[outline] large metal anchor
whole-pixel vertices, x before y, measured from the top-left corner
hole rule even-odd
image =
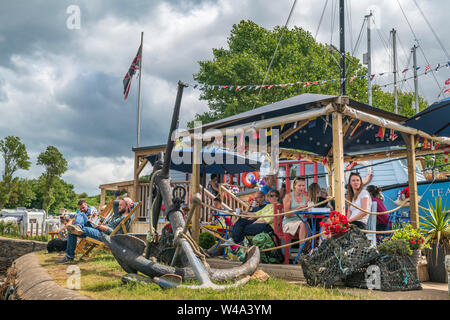
[[[188,266],[180,268],[160,264],[148,259],[149,255],[148,251],[143,255],[147,244],[138,238],[128,235],[115,235],[111,237],[103,234],[103,240],[111,250],[116,260],[127,273],[136,275],[138,271],[153,278],[153,281],[159,283],[163,288],[180,286],[194,289],[209,288],[219,290],[243,285],[249,281],[251,276],[256,270],[259,264],[260,258],[259,248],[254,246],[249,249],[244,263],[237,267],[225,269],[215,269],[203,264],[196,255],[193,248],[186,238],[180,235],[187,232],[187,227],[180,209],[171,192],[169,170],[174,142],[171,136],[177,127],[183,89],[186,85],[179,81],[177,94],[167,146],[164,155],[164,161],[158,161],[153,168],[153,173],[158,172],[152,177],[157,189],[157,194],[150,213],[153,219],[153,227],[157,227],[162,201],[167,209],[167,216],[172,226],[178,248],[175,257],[181,252],[187,259]],[[202,204],[199,194],[192,196],[191,211]],[[181,285],[179,279],[185,280],[190,279],[199,281],[201,285]],[[217,285],[211,281],[221,282],[226,281],[237,281],[232,285]]]

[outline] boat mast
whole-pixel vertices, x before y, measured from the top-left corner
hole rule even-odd
[[[394,68],[393,72],[394,78],[394,113],[398,114],[398,104],[397,85],[397,57],[396,38],[396,31],[394,28],[391,30],[393,45],[393,62]]]
[[[417,68],[417,64],[416,51],[417,47],[415,44],[411,50],[413,55],[413,62],[414,76],[414,80],[415,98],[415,108],[416,114],[419,113],[419,108],[418,89],[418,85]]]
[[[372,81],[371,77],[372,73],[371,67],[372,63],[371,62],[371,27],[370,20],[372,16],[372,11],[370,11],[370,14],[365,16],[367,20],[367,56],[368,75],[367,79],[368,83],[368,104],[372,106],[372,86],[371,81]]]
[[[341,84],[340,89],[340,94],[342,95],[346,95],[345,64],[345,15],[344,0],[340,0],[339,3],[340,25],[340,80]]]

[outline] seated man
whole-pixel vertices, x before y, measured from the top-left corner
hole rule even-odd
[[[273,215],[273,204],[279,203],[279,192],[276,190],[270,190],[268,194],[268,198],[271,204],[267,205],[264,205],[265,197],[264,193],[260,191],[255,197],[255,199],[259,205],[253,209],[263,208],[254,212],[247,212],[243,214],[248,215],[252,215],[255,217],[244,218],[240,218],[234,225],[231,232],[231,236],[230,241],[235,243],[239,243],[243,240],[246,235],[255,235],[264,232],[269,233],[273,233],[273,224],[274,220],[273,216],[271,217],[264,217],[267,216]],[[258,217],[263,216],[262,219]]]
[[[67,225],[68,236],[67,243],[66,253],[65,257],[55,262],[58,264],[73,263],[75,255],[75,251],[77,243],[77,236],[84,238],[86,237],[90,237],[101,241],[102,237],[102,233],[109,234],[113,231],[126,216],[131,211],[127,202],[123,199],[118,201],[117,210],[114,210],[114,215],[107,225],[96,225],[91,222],[84,213],[80,211],[75,218],[75,222],[71,225]],[[123,233],[120,228],[117,233]]]
[[[95,207],[91,206],[89,206],[85,200],[79,200],[78,204],[79,212],[80,212],[84,213],[87,217],[89,219],[94,219],[98,214],[97,210]]]

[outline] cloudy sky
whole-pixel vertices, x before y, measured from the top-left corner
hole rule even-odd
[[[62,177],[73,184],[77,193],[99,194],[99,184],[133,179],[133,158],[132,147],[136,146],[137,98],[137,78],[133,82],[128,99],[124,102],[122,80],[139,46],[141,30],[144,34],[141,116],[141,146],[166,143],[178,80],[194,83],[192,75],[198,71],[198,61],[212,58],[212,48],[225,47],[232,25],[248,19],[271,30],[275,25],[285,25],[293,0],[193,0],[189,1],[137,0],[122,1],[114,0],[76,1],[51,0],[1,1],[0,11],[0,139],[10,135],[19,136],[26,146],[33,163],[31,170],[16,173],[22,177],[38,177],[44,169],[35,165],[38,154],[49,145],[55,145],[69,162],[69,169]],[[418,51],[418,65],[445,63],[449,60],[413,1],[399,0],[414,31],[413,35],[396,1],[346,0],[349,11],[347,19],[347,49],[355,46],[364,17],[370,8],[374,11],[375,27],[372,33],[373,73],[392,71],[389,55],[389,31],[393,28],[397,29],[398,41],[399,70],[406,66],[415,36],[423,49]],[[338,0],[298,0],[289,25],[302,27],[315,35],[318,29],[317,41],[324,43],[332,43],[338,47],[337,17],[332,15]],[[450,1],[416,0],[446,49],[450,51],[450,40],[446,33]],[[435,101],[446,79],[450,78],[449,68],[442,68],[436,75],[436,81],[431,74],[419,78],[420,92],[429,102]],[[206,102],[198,100],[199,92],[188,87],[183,95],[181,123],[182,128],[197,113],[207,111]],[[355,54],[361,60],[366,44],[366,37],[364,33]],[[73,12],[71,5],[79,9],[79,29]],[[376,81],[381,84],[392,82],[387,75]],[[405,90],[411,90],[414,84],[410,81],[403,85]],[[322,24],[318,27],[323,8],[327,4]],[[312,79],[292,79],[296,81],[307,81]]]

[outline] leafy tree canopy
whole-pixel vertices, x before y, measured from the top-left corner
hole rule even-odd
[[[340,79],[339,53],[335,51],[329,52],[325,44],[317,43],[310,33],[299,27],[295,27],[289,30],[283,27],[276,27],[272,30],[268,30],[250,21],[242,21],[233,27],[228,40],[228,49],[223,48],[213,49],[213,59],[199,62],[200,68],[198,73],[193,75],[195,80],[206,87],[202,92],[200,99],[208,101],[209,111],[195,116],[195,120],[205,123],[211,122],[261,106],[304,93],[313,93],[335,95],[339,95],[340,89],[339,81],[305,87],[297,85],[284,87],[274,87],[269,90],[264,88],[258,96],[258,90],[242,90],[214,89],[207,85],[261,85],[264,78],[281,34],[283,32],[282,39],[268,75],[265,84],[284,84],[300,82],[336,79]],[[351,98],[364,103],[368,103],[367,80],[358,78],[367,74],[367,69],[360,63],[359,59],[346,54],[347,78],[356,77],[354,81],[347,81],[347,95]],[[389,111],[394,109],[393,94],[383,91],[378,85],[372,85],[373,98],[373,106]],[[407,116],[415,114],[412,105],[415,96],[410,93],[398,92],[399,113]],[[424,99],[420,97],[419,105],[420,111],[429,105]],[[188,126],[193,127],[193,122],[189,122]]]
[[[26,146],[22,143],[19,137],[8,136],[1,140],[0,141],[0,151],[3,157],[4,161],[4,171],[2,177],[4,182],[8,182],[12,180],[13,174],[19,169],[28,170],[31,163],[28,154],[26,150]]]

